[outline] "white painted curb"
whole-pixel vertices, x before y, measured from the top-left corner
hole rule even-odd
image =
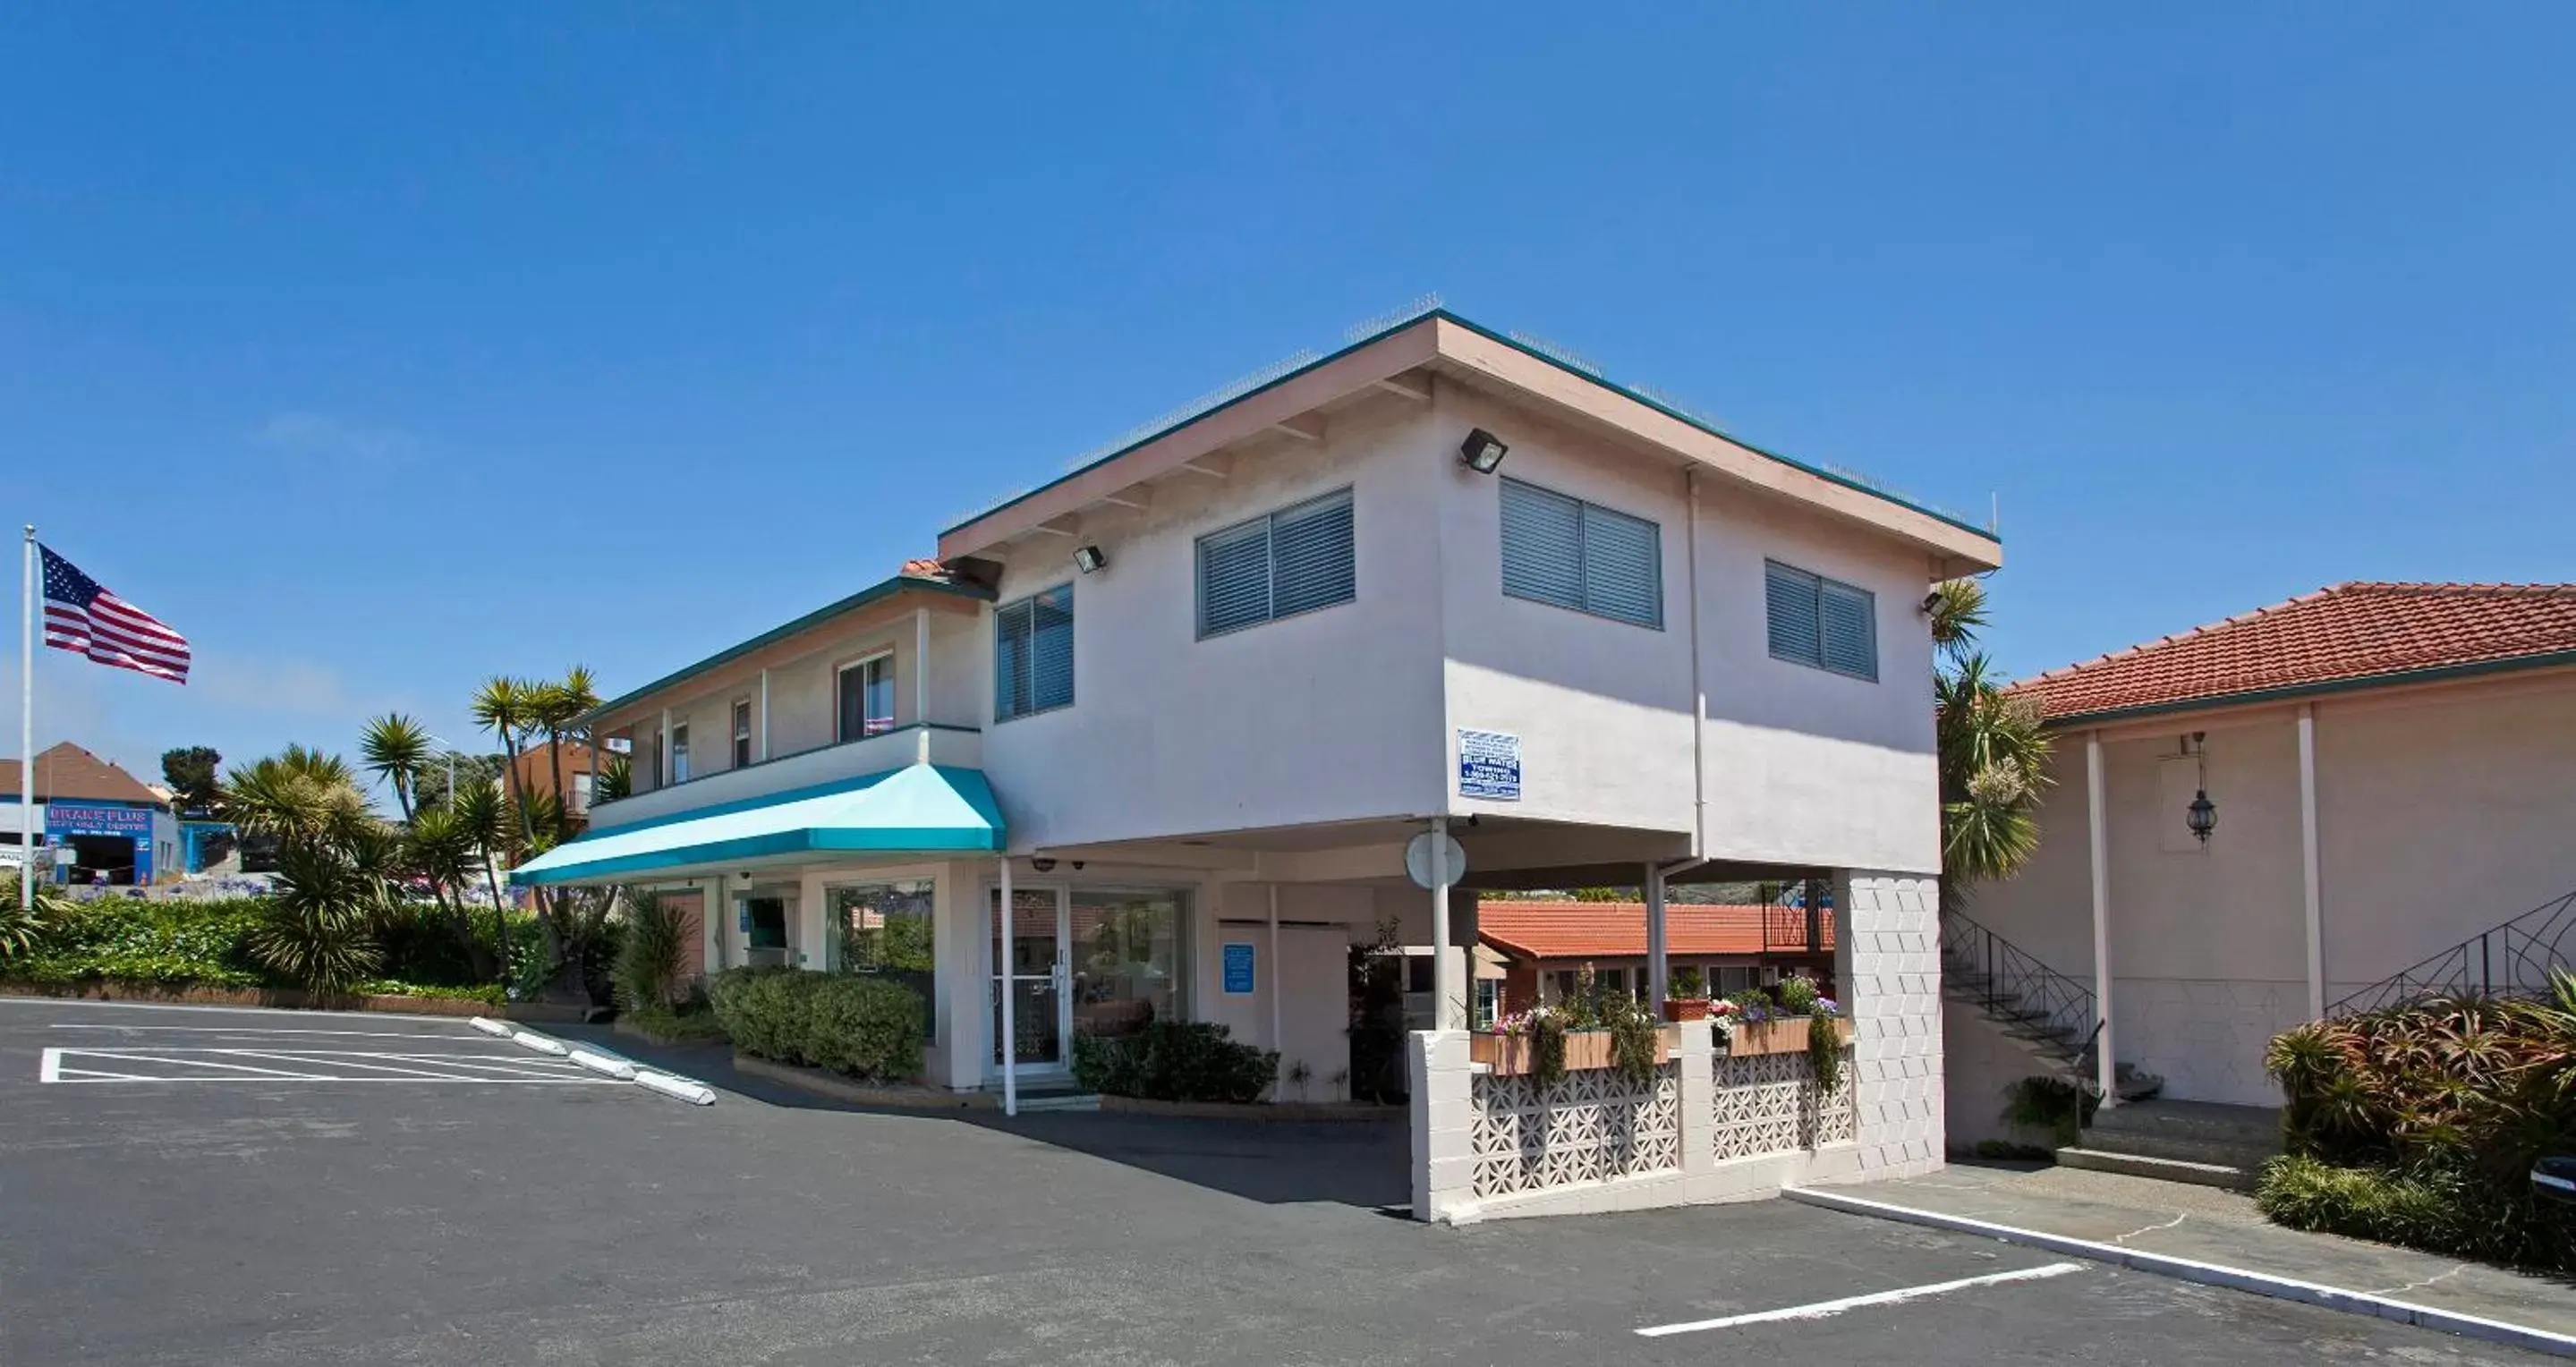
[[[2410,1324],[2565,1357],[2576,1357],[2576,1337],[2377,1295],[2135,1249],[1860,1198],[1813,1188],[1790,1188],[1781,1193],[1790,1200],[1830,1210],[1969,1234],[2113,1264],[2147,1273]]]
[[[509,1036],[513,1042],[531,1050],[557,1057],[566,1057],[570,1051],[567,1046],[553,1039],[527,1031],[516,1031]]]
[[[591,1071],[600,1073],[619,1080],[632,1081],[637,1077],[638,1069],[634,1064],[625,1060],[597,1054],[585,1049],[575,1048],[568,1056],[573,1063]]]
[[[487,1035],[507,1039],[513,1034],[513,1027],[505,1022],[476,1016],[469,1023],[471,1027]]]
[[[697,1105],[712,1105],[716,1098],[714,1090],[706,1085],[687,1079],[650,1071],[637,1071],[634,1076],[635,1083],[647,1089]]]

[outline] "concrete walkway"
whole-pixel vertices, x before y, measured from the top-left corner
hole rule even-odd
[[[1990,1226],[2042,1236],[2018,1241],[2088,1256],[2136,1255],[2132,1267],[2451,1330],[2576,1357],[2576,1283],[2336,1236],[2294,1231],[2267,1222],[2245,1194],[2079,1169],[1954,1166],[1929,1177],[1792,1193],[1809,1204],[1954,1229]]]

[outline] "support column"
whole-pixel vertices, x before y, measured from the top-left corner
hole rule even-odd
[[[1269,1047],[1275,1051],[1283,1051],[1283,1016],[1279,937],[1279,889],[1277,883],[1267,884],[1268,976],[1268,992],[1270,1004],[1270,1026]]]
[[[930,654],[930,616],[927,608],[916,610],[914,655],[915,673],[915,701],[913,721],[925,727],[930,720],[929,707],[928,665]]]
[[[1444,1032],[1463,1029],[1463,1000],[1459,995],[1458,972],[1453,962],[1450,911],[1449,824],[1446,815],[1431,820],[1432,929],[1434,961],[1435,1029]]]
[[[2109,887],[2107,863],[2107,822],[2103,752],[2099,731],[2086,733],[2087,802],[2094,970],[2098,1017],[2096,1078],[2103,1107],[2117,1106],[2116,1063],[2112,1025],[2112,972],[2109,935]]]
[[[2322,917],[2316,763],[2315,712],[2313,703],[2300,706],[2297,722],[2299,765],[2305,944],[2307,976],[2307,1019],[2321,1019],[2325,1013],[2325,979],[2322,940]]]
[[[1005,853],[999,860],[999,909],[995,917],[996,955],[993,979],[999,995],[1000,1013],[1000,1036],[998,1047],[1006,1116],[1016,1116],[1016,1045],[1015,1008],[1009,938],[1015,919],[1011,863]]]
[[[1845,1007],[1854,1024],[1854,1095],[1860,1175],[1873,1178],[1919,1175],[1940,1168],[1946,1145],[1938,878],[1923,872],[1841,870],[1835,880],[1838,957],[1848,951],[1852,979]]]
[[[1647,958],[1646,973],[1650,986],[1646,996],[1649,1009],[1661,1019],[1669,986],[1667,919],[1666,909],[1667,887],[1664,870],[1658,865],[1650,863],[1645,866],[1644,890]]]
[[[1425,1221],[1455,1222],[1474,1219],[1474,1104],[1468,1035],[1460,1031],[1410,1031],[1407,1053],[1413,1209],[1414,1219]]]

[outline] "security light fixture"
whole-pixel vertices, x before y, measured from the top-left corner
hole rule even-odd
[[[1492,474],[1503,460],[1508,450],[1506,444],[1489,432],[1481,428],[1475,428],[1467,435],[1460,447],[1461,461],[1478,474]]]
[[[1036,872],[1042,874],[1051,872],[1056,866],[1056,860],[1050,857],[1040,856],[1033,856],[1030,862],[1032,869]]]
[[[2187,825],[2192,834],[2205,846],[2216,826],[2216,805],[2209,797],[2206,791],[2205,733],[2195,731],[2186,744],[2198,757],[2199,781],[2195,797],[2186,810]]]
[[[1936,590],[1927,594],[1920,604],[1919,611],[1926,616],[1933,614],[1939,606],[1942,600],[1942,594]]]
[[[1105,567],[1106,561],[1105,555],[1099,546],[1087,544],[1076,549],[1073,556],[1074,562],[1080,572],[1087,575],[1095,572]]]

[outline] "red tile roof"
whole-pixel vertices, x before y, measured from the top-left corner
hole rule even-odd
[[[2576,651],[2576,584],[2445,584],[2355,582],[2330,587],[2276,605],[2037,676],[2015,686],[2015,692],[2036,696],[2051,719],[2216,701],[2256,692],[2386,678],[2458,666],[2503,663]]]
[[[1636,957],[1646,954],[1645,907],[1639,902],[1482,901],[1477,910],[1479,938],[1496,950],[1514,958],[1539,960]],[[1766,951],[1766,915],[1770,952],[1805,953],[1806,912],[1798,907],[1671,903],[1666,910],[1667,953],[1674,956],[1757,955]],[[1824,950],[1833,947],[1832,917],[1824,921]]]

